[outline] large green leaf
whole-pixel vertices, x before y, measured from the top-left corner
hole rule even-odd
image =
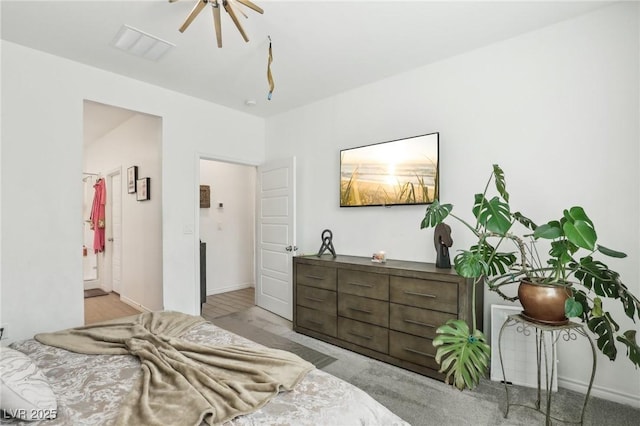
[[[534,230],[534,238],[553,239],[560,238],[563,234],[562,228],[559,221],[551,221],[547,223],[539,226]]]
[[[550,250],[549,255],[553,258],[557,259],[560,264],[564,265],[568,263],[573,260],[572,255],[579,249],[574,244],[564,239],[559,239],[561,240],[552,241]]]
[[[628,330],[622,334],[624,336],[618,336],[617,340],[627,346],[627,354],[628,358],[632,361],[636,368],[640,366],[640,347],[636,341],[636,330]]]
[[[640,301],[627,290],[625,286],[623,286],[624,288],[620,293],[620,298],[622,302],[625,312],[627,316],[635,321],[634,316],[637,313],[639,320],[640,318]]]
[[[563,215],[566,220],[570,222],[581,221],[587,222],[593,228],[593,223],[589,217],[588,217],[583,208],[578,206],[574,206],[567,210],[566,208],[563,212]]]
[[[568,210],[564,210],[564,219],[567,219],[563,224],[563,231],[567,239],[577,246],[589,250],[595,250],[595,243],[597,239],[597,235],[593,223],[588,217],[581,207],[573,207]]]
[[[576,269],[574,273],[575,277],[588,289],[594,291],[597,295],[607,297],[618,298],[623,286],[619,280],[619,276],[616,272],[609,269],[607,265],[599,261],[594,260],[590,255],[580,259],[580,264],[571,264],[571,267]]]
[[[569,222],[567,221],[563,226],[563,230],[565,235],[568,240],[577,246],[589,250],[595,250],[595,244],[597,237],[595,230],[588,222],[581,221]]]
[[[607,311],[603,316],[598,317],[594,317],[588,321],[588,328],[599,336],[597,340],[597,346],[611,361],[615,360],[617,355],[617,350],[615,346],[615,332],[618,331],[619,327],[613,320]]]
[[[583,308],[581,303],[577,301],[573,296],[565,301],[565,315],[568,317],[580,317],[583,312]]]
[[[469,327],[463,320],[456,319],[448,321],[436,330],[437,335],[433,340],[433,344],[437,349],[435,359],[440,365],[440,372],[446,374],[445,383],[452,384],[461,390],[465,388],[473,389],[486,374],[489,366],[490,356],[490,347],[486,342],[486,338],[481,331],[475,330],[471,335]]]
[[[622,252],[617,251],[597,244],[596,248],[599,252],[607,256],[617,258],[623,258],[627,257],[627,254]]]
[[[482,258],[482,264],[485,269],[484,273],[488,276],[492,276],[505,274],[516,261],[517,259],[513,252],[497,252],[493,246],[486,242],[484,244],[471,246],[469,251],[476,253],[478,258]],[[453,260],[456,264],[458,260],[462,262],[470,260],[463,256],[459,257],[458,256]]]
[[[494,163],[493,168],[493,172],[495,180],[495,185],[498,192],[507,203],[509,202],[509,195],[506,189],[506,183],[504,173],[500,166]]]
[[[512,225],[510,209],[508,204],[500,200],[497,196],[488,201],[483,194],[476,194],[474,206],[472,210],[474,215],[480,224],[485,227],[488,231],[502,235],[506,234]]]
[[[454,257],[454,267],[458,275],[467,278],[478,278],[484,275],[488,275],[489,267],[484,260],[484,258],[481,253],[474,251],[463,250]]]
[[[440,204],[437,199],[427,207],[424,218],[421,223],[420,229],[431,227],[434,227],[442,222],[449,214],[453,208],[453,204]]]
[[[580,316],[583,322],[588,320],[591,309],[589,305],[589,300],[585,291],[580,289],[573,288],[573,298],[577,302],[581,304],[582,308],[582,313]],[[565,307],[565,315],[566,313],[566,305]]]
[[[584,287],[591,290],[597,295],[615,299],[619,299],[623,306],[626,315],[630,318],[635,321],[636,317],[640,320],[640,300],[630,292],[626,286],[621,281],[618,273],[609,269],[607,265],[599,261],[595,261],[590,255],[581,259],[579,264],[572,264],[571,267],[575,268],[574,276],[578,279]]]

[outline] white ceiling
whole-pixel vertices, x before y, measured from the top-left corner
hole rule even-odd
[[[216,46],[212,15],[208,6],[183,34],[178,29],[197,1],[181,0],[171,4],[167,0],[109,1],[2,0],[2,39],[40,50],[263,117],[271,116],[374,81],[552,24],[612,3],[608,1],[510,1],[493,2],[475,1],[330,1],[280,1],[254,0],[264,11],[264,16],[245,8],[248,19],[240,18],[251,42],[245,44],[226,12],[222,12],[223,49]],[[174,48],[156,63],[118,50],[110,45],[124,23],[175,44]],[[274,61],[272,67],[276,87],[271,101],[266,100],[268,88],[266,76],[268,36],[272,38]],[[253,98],[257,105],[249,107],[244,103]]]

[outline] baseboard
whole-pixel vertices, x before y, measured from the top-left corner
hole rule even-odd
[[[640,408],[640,396],[631,396],[620,392],[616,390],[600,386],[592,385],[591,396],[631,406],[636,408]],[[588,384],[583,382],[561,377],[558,377],[558,385],[561,387],[584,394],[587,392]]]
[[[245,284],[237,285],[233,286],[229,286],[215,289],[211,294],[207,292],[207,296],[224,293],[232,291],[240,290],[254,287],[253,283],[247,283]]]
[[[96,288],[100,288],[104,290],[101,285],[101,284],[100,280],[96,280],[98,279],[94,280],[84,280],[84,285],[83,283],[84,290],[87,290]]]
[[[140,310],[143,312],[151,312],[152,310],[147,308],[144,306],[122,295],[120,295],[120,300],[124,303],[135,308],[136,309]]]

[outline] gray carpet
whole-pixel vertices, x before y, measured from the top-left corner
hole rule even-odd
[[[337,359],[303,345],[269,332],[264,329],[251,325],[243,321],[239,321],[232,317],[224,316],[210,320],[216,325],[234,333],[271,348],[283,350],[294,353],[309,362],[315,365],[317,368],[322,369]]]
[[[460,391],[443,383],[400,368],[389,365],[292,331],[290,322],[257,307],[225,316],[227,322],[241,322],[270,332],[337,359],[322,369],[364,390],[403,419],[415,426],[444,425],[448,426],[467,425],[499,425],[504,426],[545,425],[545,419],[543,415],[531,409],[511,406],[508,418],[503,418],[506,401],[504,387],[501,383],[485,380],[473,391]],[[584,425],[595,426],[635,426],[640,424],[640,409],[592,397],[589,401],[585,414]],[[574,421],[579,418],[584,395],[564,388],[553,394],[552,415]],[[535,389],[518,386],[510,386],[511,403],[518,403],[532,406],[536,396]],[[553,421],[553,424],[568,424]]]

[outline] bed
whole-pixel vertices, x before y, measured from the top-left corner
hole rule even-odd
[[[12,343],[11,348],[27,355],[46,379],[57,403],[54,419],[30,421],[22,421],[3,414],[1,424],[96,425],[125,424],[118,415],[122,406],[130,402],[133,386],[145,373],[144,365],[136,356],[123,354],[113,355],[91,355],[71,352],[60,348],[43,344],[34,339]],[[290,391],[280,392],[252,412],[225,420],[222,424],[229,425],[408,425],[403,421],[360,389],[309,364],[311,368],[305,370]],[[212,347],[241,347],[257,351],[269,350],[263,346],[218,327],[209,322],[201,321],[181,332],[179,338],[190,344]],[[190,424],[177,421],[175,417],[170,424]],[[46,412],[35,413],[42,417]]]

